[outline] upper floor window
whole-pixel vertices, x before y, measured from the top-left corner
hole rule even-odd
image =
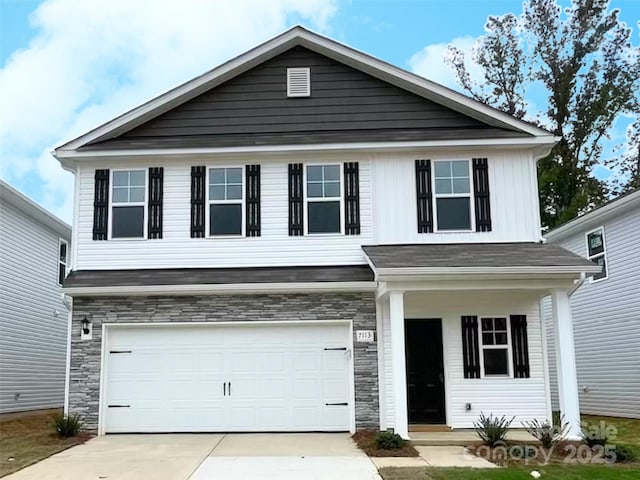
[[[244,234],[243,229],[244,202],[243,167],[219,168],[209,168],[208,182],[209,226],[209,235],[213,236],[230,235],[240,236]]]
[[[510,376],[509,359],[509,340],[508,323],[506,317],[486,318],[481,318],[481,347],[484,376]]]
[[[434,161],[434,182],[436,221],[438,231],[467,231],[472,229],[471,216],[470,169],[468,160],[454,160],[450,161]]]
[[[341,181],[341,166],[336,164],[329,165],[307,165],[306,172],[307,233],[312,234],[342,233],[341,226],[342,208]]]
[[[58,284],[62,285],[66,276],[67,272],[68,260],[68,244],[65,240],[61,239],[59,241],[58,273]]]
[[[146,213],[146,191],[147,179],[146,170],[117,170],[112,172],[111,221],[111,238],[145,238],[146,223],[145,219]]]
[[[602,271],[590,278],[592,282],[605,279],[608,277],[606,258],[606,250],[604,232],[604,228],[602,226],[594,231],[588,232],[586,236],[587,242],[587,248],[588,258],[602,267]]]

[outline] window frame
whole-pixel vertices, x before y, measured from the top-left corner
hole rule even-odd
[[[433,233],[468,233],[475,232],[475,207],[473,185],[473,176],[472,163],[471,159],[459,158],[441,158],[437,159],[432,159],[432,165],[431,184],[433,195]],[[438,194],[436,191],[436,163],[441,162],[455,162],[458,161],[464,161],[468,164],[469,194],[454,193],[446,194]],[[470,225],[469,229],[439,229],[438,220],[437,200],[440,198],[468,198],[469,202],[469,207]]]
[[[316,162],[307,162],[303,164],[303,206],[304,210],[303,221],[304,235],[324,237],[331,236],[345,236],[344,217],[345,213],[344,194],[344,162],[332,162],[318,161]],[[339,188],[339,197],[313,197],[310,203],[331,202],[335,202],[338,198],[339,202],[339,232],[333,232],[321,233],[309,232],[308,228],[309,214],[308,206],[309,200],[307,193],[307,171],[309,166],[338,166],[340,183]]]
[[[586,258],[591,261],[601,256],[604,258],[605,264],[605,274],[603,277],[596,279],[592,276],[589,277],[589,283],[597,283],[609,279],[609,267],[607,251],[607,243],[605,235],[605,231],[604,224],[598,227],[588,231],[585,234],[586,254]],[[597,232],[600,231],[601,233],[603,245],[603,251],[604,252],[592,255],[589,255],[589,235]]]
[[[205,231],[207,239],[234,238],[246,238],[246,165],[226,165],[207,165],[205,177],[206,199],[205,222]],[[210,197],[210,171],[214,169],[239,169],[241,170],[241,199],[225,200],[212,200]],[[211,215],[210,210],[211,205],[216,204],[226,204],[230,205],[239,203],[241,206],[241,234],[220,234],[212,235],[210,232]]]
[[[109,176],[109,207],[108,230],[108,240],[121,241],[135,241],[146,240],[148,236],[148,203],[149,181],[149,169],[144,167],[131,167],[127,168],[110,169]],[[114,183],[113,181],[114,173],[119,172],[130,172],[132,171],[143,171],[145,176],[144,190],[144,201],[142,202],[125,203],[113,201],[113,193]],[[112,232],[113,221],[114,217],[113,212],[113,207],[123,207],[126,206],[143,206],[143,235],[140,237],[113,237]]]
[[[61,266],[64,266],[64,275],[63,279],[66,278],[69,271],[69,255],[70,257],[69,243],[68,241],[60,237],[58,244],[58,259],[57,266],[58,264],[57,275],[57,285],[62,286],[64,282],[60,282],[60,270]],[[60,250],[63,243],[66,247],[66,251],[65,262],[61,261],[60,256]]]
[[[494,379],[510,379],[514,378],[511,331],[511,320],[510,315],[500,314],[490,314],[486,315],[478,315],[478,340],[481,374],[481,378]],[[487,319],[489,318],[493,319],[500,318],[505,318],[506,322],[507,340],[507,345],[484,345],[482,325],[482,319]],[[506,348],[507,352],[507,362],[508,374],[485,374],[484,355],[484,349],[503,350]]]

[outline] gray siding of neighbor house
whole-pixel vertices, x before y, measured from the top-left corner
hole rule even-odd
[[[0,205],[0,413],[62,407],[64,398],[68,313],[61,299],[61,289],[58,284],[59,234],[1,199]]]
[[[211,296],[74,298],[72,334],[72,350],[70,380],[70,412],[81,415],[86,429],[95,432],[98,428],[102,327],[102,323],[205,322],[234,321],[283,321],[348,320],[353,322],[353,329],[376,330],[375,300],[373,294],[359,293],[328,294],[215,295]],[[354,364],[356,428],[378,428],[379,424],[377,357],[377,343],[358,343],[354,341]],[[92,320],[93,335],[91,340],[80,340],[80,322],[85,315]]]
[[[295,47],[132,130],[115,139],[102,141],[94,148],[135,148],[302,143],[349,141],[416,140],[427,139],[508,137],[528,136],[522,133],[493,127],[302,47]],[[287,98],[286,67],[311,67],[311,97]]]
[[[585,282],[571,298],[573,316],[580,403],[582,413],[600,415],[640,418],[640,210],[635,209],[610,219],[604,225],[608,278],[595,283]],[[544,306],[550,357],[550,376],[553,408],[558,409],[556,367],[553,343],[550,302],[546,298]],[[585,234],[596,227],[582,230],[567,239],[558,243],[572,252],[587,256]]]

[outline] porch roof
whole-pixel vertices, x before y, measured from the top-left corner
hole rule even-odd
[[[391,245],[371,245],[362,247],[371,265],[377,274],[476,273],[499,273],[503,272],[514,273],[598,273],[601,267],[584,258],[556,245],[528,242],[530,243],[515,243],[415,244]]]

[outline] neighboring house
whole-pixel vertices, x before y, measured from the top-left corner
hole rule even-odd
[[[549,133],[436,84],[298,26],[56,149],[55,156],[76,178],[72,272],[65,283],[65,292],[74,298],[68,411],[82,415],[87,428],[99,432],[257,431],[352,431],[363,428],[392,428],[406,438],[414,425],[432,424],[468,429],[481,412],[513,416],[519,421],[551,416],[540,298],[552,291],[564,368],[560,391],[575,437],[579,426],[568,292],[579,277],[599,270],[592,262],[556,246],[541,244],[535,163],[559,140]]]
[[[579,255],[590,258],[602,266],[602,271],[584,282],[571,297],[574,325],[575,349],[581,412],[588,414],[640,418],[640,191],[635,191],[571,221],[549,232],[545,237],[550,244],[556,244]],[[558,407],[557,387],[554,373],[556,368],[555,353],[550,349],[550,362],[552,403],[554,408]],[[547,325],[552,323],[550,302],[546,301],[545,309]],[[552,330],[548,329],[549,345],[554,341]]]
[[[62,298],[62,284],[70,263],[71,227],[0,179],[0,413],[63,407],[65,387],[65,371],[68,341],[67,337],[69,316]]]

